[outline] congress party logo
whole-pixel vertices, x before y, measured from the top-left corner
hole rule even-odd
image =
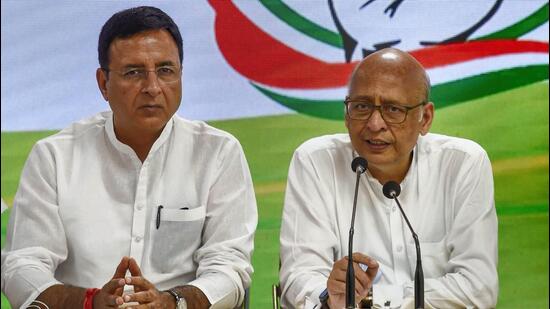
[[[395,47],[405,50],[414,50],[428,46],[452,43],[461,43],[467,41],[470,36],[489,21],[496,13],[504,0],[468,1],[438,1],[406,1],[402,0],[388,1],[373,0],[351,1],[339,1],[329,0],[328,2],[332,19],[342,39],[346,57],[349,62],[355,49],[360,48],[363,56],[380,49],[388,47]],[[450,22],[450,17],[459,22]]]
[[[343,117],[342,103],[350,73],[360,59],[372,52],[390,46],[409,51],[428,70],[432,83],[431,99],[440,108],[548,79],[548,1],[516,1],[498,0],[476,1],[413,1],[409,0],[299,1],[266,0],[252,1],[227,1],[209,0],[216,14],[214,27],[216,42],[227,63],[262,94],[284,106],[301,113],[324,118],[339,119]]]

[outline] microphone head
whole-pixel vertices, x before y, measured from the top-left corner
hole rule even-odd
[[[383,187],[383,193],[387,198],[392,199],[398,197],[401,191],[401,187],[400,186],[397,182],[393,181],[389,181],[385,183]]]
[[[351,169],[352,167],[353,172],[357,172],[358,167],[360,172],[360,173],[364,173],[366,170],[368,165],[367,160],[362,157],[357,157],[355,158],[354,158],[351,164]]]

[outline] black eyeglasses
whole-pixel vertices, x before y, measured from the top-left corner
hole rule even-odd
[[[344,102],[346,109],[346,113],[350,119],[366,121],[371,117],[375,110],[379,111],[384,121],[390,124],[399,124],[405,121],[409,111],[428,103],[424,101],[414,106],[406,106],[394,104],[386,104],[376,105],[373,103],[365,100],[357,99],[352,99],[347,96]]]
[[[147,79],[149,73],[154,72],[160,82],[167,83],[172,83],[178,81],[181,77],[182,69],[176,66],[167,65],[165,66],[161,66],[153,70],[146,70],[143,68],[129,68],[121,70],[117,70],[103,69],[104,71],[117,73],[123,80],[133,83],[139,83]]]

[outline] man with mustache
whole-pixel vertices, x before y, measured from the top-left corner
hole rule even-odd
[[[100,33],[98,50],[100,67],[96,72],[97,83],[104,98],[112,110],[78,122],[56,134],[40,141],[35,145],[25,165],[11,215],[2,261],[2,290],[14,307],[43,306],[50,308],[117,308],[122,305],[137,308],[233,308],[240,304],[251,281],[253,238],[257,222],[257,210],[250,173],[240,144],[233,136],[199,121],[189,121],[175,115],[182,98],[183,45],[178,27],[166,13],[155,7],[136,7],[116,13],[105,24]]]

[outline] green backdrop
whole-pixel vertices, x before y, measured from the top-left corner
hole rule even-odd
[[[548,154],[549,144],[548,133],[549,125],[548,82],[546,81],[445,108],[437,109],[432,132],[454,135],[474,140],[486,148],[492,162],[495,182],[495,195],[499,226],[499,268],[500,289],[498,308],[548,308],[549,303],[548,292]],[[278,116],[211,122],[214,126],[232,133],[241,141],[251,169],[259,209],[259,223],[255,238],[255,249],[253,260],[255,271],[251,288],[251,308],[271,308],[271,285],[278,281],[278,237],[287,171],[291,156],[296,147],[309,138],[327,133],[346,132],[342,121],[325,120],[301,115]],[[22,167],[30,149],[37,140],[53,133],[53,131],[39,132],[1,132],[1,195],[10,206],[13,201]],[[5,233],[10,210],[2,214],[2,248],[5,241]],[[2,294],[2,308],[9,308],[8,302]]]

